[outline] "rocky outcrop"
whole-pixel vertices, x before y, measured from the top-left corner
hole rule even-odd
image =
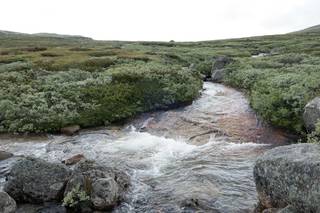
[[[260,210],[276,208],[283,209],[278,212],[303,212],[305,213],[320,212],[320,145],[312,144],[298,144],[294,145],[278,147],[268,151],[258,158],[254,168],[254,177],[258,194]]]
[[[93,212],[93,210],[109,210],[116,206],[123,200],[130,183],[129,176],[125,173],[114,168],[104,166],[85,159],[81,156],[81,161],[76,164],[72,170],[62,164],[50,163],[43,160],[29,157],[17,160],[11,169],[7,177],[7,182],[5,183],[4,190],[19,203],[41,204],[49,202],[54,204],[46,207],[40,212],[65,212],[67,209],[54,205],[63,202],[66,207],[71,209],[76,212]],[[4,204],[0,203],[0,208]],[[80,157],[77,157],[77,162]]]
[[[36,203],[40,203],[50,201],[59,201],[62,197],[64,188],[68,179],[72,172],[63,164],[50,163],[39,159],[29,157],[27,158],[18,160],[18,162],[12,167],[10,172],[7,178],[8,180],[4,187],[4,191],[5,191],[18,202]]]
[[[71,125],[73,126],[69,126],[61,128],[61,133],[69,136],[73,135],[79,131],[80,130],[80,126],[78,125]]]
[[[222,82],[225,72],[225,67],[229,64],[233,62],[233,59],[227,56],[219,56],[215,61],[212,68],[212,74],[211,78],[213,82]]]
[[[17,206],[15,200],[9,196],[6,192],[0,191],[0,212],[3,213],[15,213],[16,211]]]
[[[106,210],[111,209],[119,203],[123,199],[125,191],[128,189],[129,183],[129,177],[123,172],[117,170],[113,168],[103,166],[96,163],[92,161],[85,160],[76,165],[74,172],[72,176],[68,182],[64,195],[66,196],[73,191],[72,190],[78,186],[80,189],[80,191],[85,191],[89,197],[93,209],[100,210]]]
[[[315,128],[316,123],[317,123],[320,118],[320,97],[316,97],[308,103],[305,107],[303,116],[304,124],[308,131],[313,131]]]

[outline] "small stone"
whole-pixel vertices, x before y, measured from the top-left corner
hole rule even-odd
[[[13,155],[14,154],[4,151],[0,151],[0,160],[5,160],[12,157]]]
[[[78,154],[76,155],[75,155],[70,158],[63,160],[62,163],[64,163],[66,165],[73,165],[86,158],[85,157],[83,154]]]
[[[69,126],[61,128],[61,133],[69,136],[73,135],[79,131],[80,130],[80,126],[78,125],[71,125],[73,126]]]

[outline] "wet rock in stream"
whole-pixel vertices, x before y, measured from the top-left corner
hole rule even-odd
[[[79,189],[85,191],[87,195],[89,195],[91,203],[88,204],[90,205],[92,204],[93,209],[100,210],[106,210],[111,209],[123,200],[130,183],[129,176],[124,173],[113,168],[106,167],[98,164],[92,161],[86,160],[76,165],[76,168],[74,169],[72,177],[69,179],[64,193],[65,197],[68,196],[68,193],[71,193],[73,189],[79,186]]]
[[[56,201],[61,200],[63,192],[66,182],[71,174],[71,170],[62,164],[50,163],[43,160],[29,157],[22,159],[18,160],[16,164],[12,167],[10,172],[7,178],[8,179],[4,186],[4,190],[18,202],[40,203],[50,201]]]
[[[298,212],[313,213],[320,212],[320,178],[320,145],[314,144],[298,144],[294,145],[278,147],[268,151],[258,158],[254,168],[254,175],[259,201],[259,209],[281,208],[287,208],[278,212]],[[289,209],[293,210],[295,211],[289,211]],[[261,212],[258,209],[257,212]]]
[[[54,202],[49,205],[44,205],[42,208],[30,206],[31,211],[46,213],[57,212],[66,212],[65,207],[61,206],[62,199],[67,208],[71,209],[76,212],[92,212],[95,210],[110,210],[119,204],[124,198],[130,184],[130,178],[126,173],[113,168],[100,165],[94,161],[82,160],[72,170],[63,164],[59,163],[50,163],[40,159],[29,157],[16,160],[9,173],[4,188],[5,191],[19,203],[23,203],[38,204],[42,205],[46,202]]]

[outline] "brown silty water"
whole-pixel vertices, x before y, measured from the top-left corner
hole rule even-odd
[[[49,161],[58,162],[79,153],[85,154],[86,158],[95,160],[104,165],[115,166],[128,172],[131,177],[132,185],[125,201],[120,207],[116,208],[114,212],[250,212],[257,200],[252,171],[255,160],[259,155],[272,147],[288,143],[291,138],[282,131],[260,123],[254,112],[250,108],[248,102],[242,93],[220,84],[205,83],[201,97],[188,106],[173,110],[150,113],[146,113],[137,117],[123,126],[84,130],[72,137],[53,135],[38,137],[0,137],[0,150],[8,151],[18,155],[23,155],[39,157]],[[3,175],[7,173],[15,158],[0,163],[0,180],[4,183]]]

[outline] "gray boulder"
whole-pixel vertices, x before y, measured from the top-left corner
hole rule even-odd
[[[72,176],[68,182],[66,188],[64,195],[66,196],[70,193],[77,187],[82,191],[86,192],[90,199],[90,204],[86,206],[82,206],[81,208],[92,206],[93,209],[100,210],[107,210],[111,209],[117,205],[124,197],[125,193],[129,187],[130,181],[128,176],[123,172],[117,170],[113,168],[103,166],[96,163],[92,161],[87,160],[83,160],[78,163],[75,168]]]
[[[218,57],[217,57],[214,64],[213,65],[213,70],[217,70],[225,68],[226,66],[227,65],[233,62],[234,61],[231,57],[227,56],[220,56]]]
[[[50,201],[60,200],[62,197],[64,188],[68,179],[71,174],[70,170],[66,166],[62,164],[50,163],[43,160],[29,157],[27,158],[18,160],[16,164],[12,167],[4,187],[4,191],[5,191],[18,202],[39,203]]]
[[[233,62],[233,59],[227,56],[219,56],[215,61],[212,68],[212,74],[211,78],[213,82],[222,82],[223,79],[225,74],[225,67],[229,64]]]
[[[305,107],[303,116],[304,124],[308,131],[313,131],[317,122],[320,118],[320,97],[316,97],[308,103]]]
[[[119,199],[119,189],[118,185],[115,180],[111,177],[106,177],[108,178],[100,178],[96,180],[92,183],[91,200],[95,209],[100,210],[104,210],[109,209],[117,205],[117,203]]]
[[[294,145],[278,147],[268,151],[258,158],[254,167],[254,177],[258,194],[260,209],[283,208],[288,208],[281,211],[284,212],[320,212],[320,145],[314,144],[297,144]]]
[[[225,70],[223,69],[218,69],[220,70],[215,70],[212,75],[211,78],[213,82],[220,83],[222,82],[225,74]]]
[[[9,196],[6,192],[0,191],[0,212],[3,213],[15,213],[16,211],[17,206],[15,200]]]

